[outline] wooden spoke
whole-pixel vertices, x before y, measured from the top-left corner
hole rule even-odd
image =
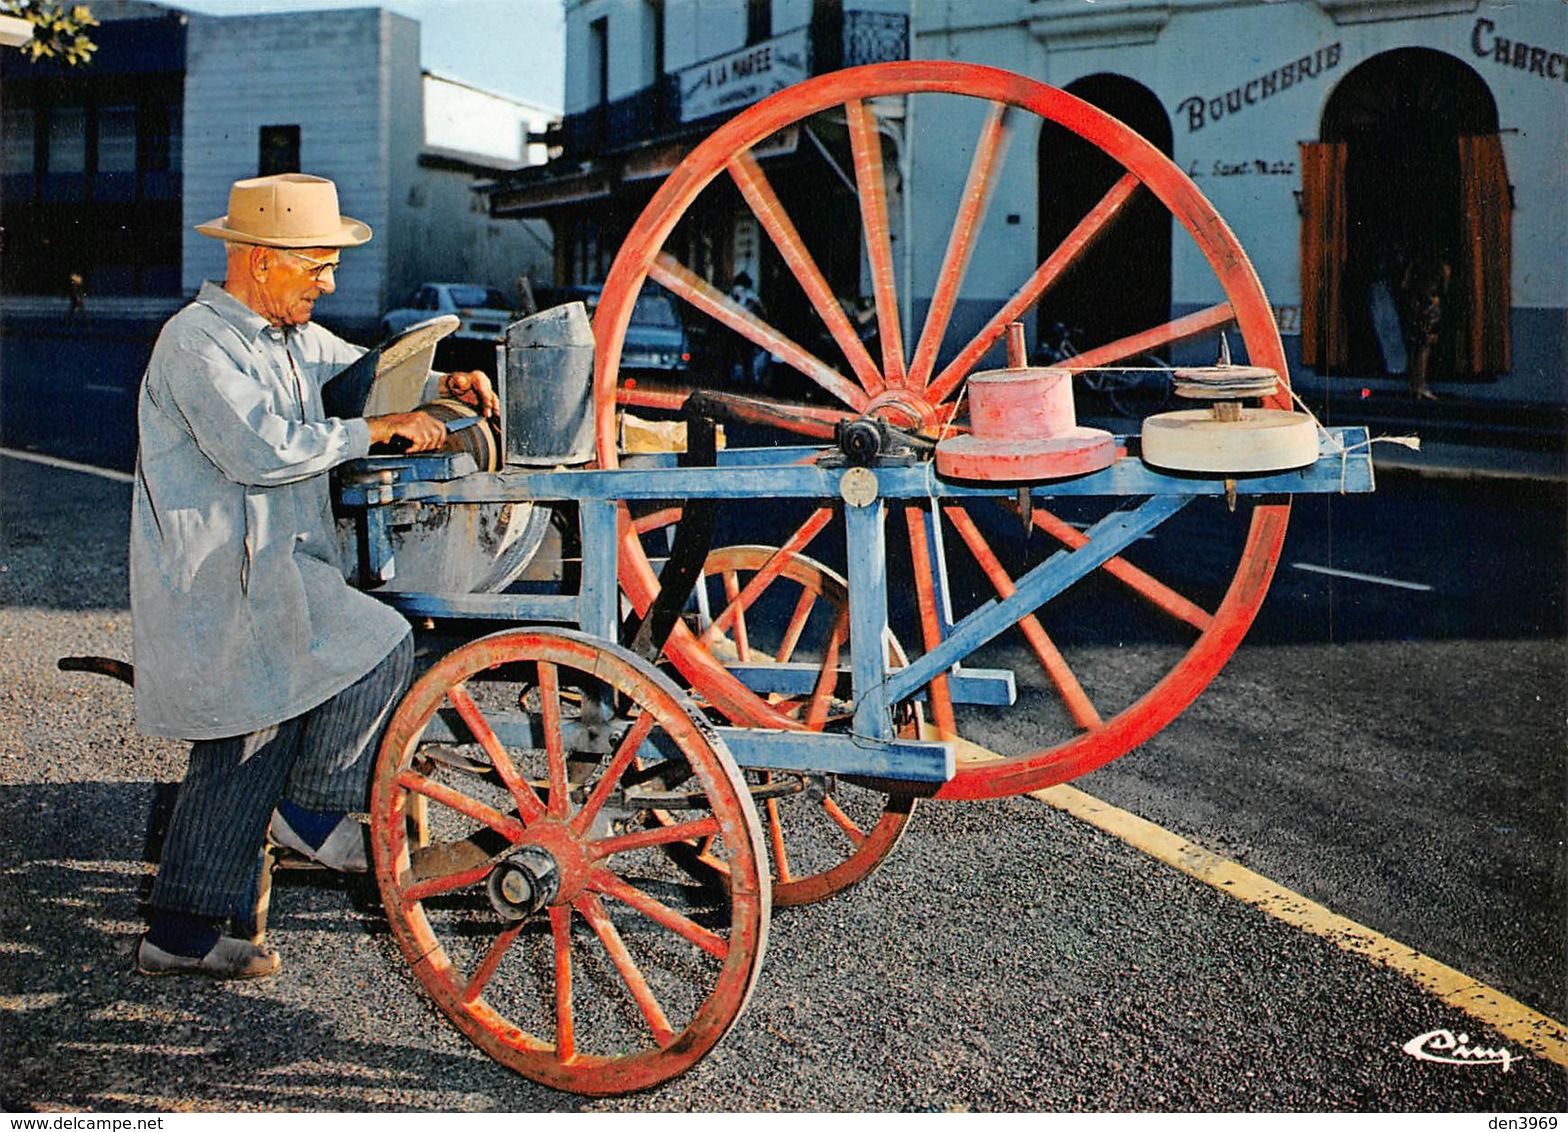
[[[846,814],[833,798],[829,797],[823,801],[825,811],[836,825],[848,836],[851,843],[858,846],[864,843],[867,836],[857,823]]]
[[[684,510],[680,505],[660,509],[632,519],[632,528],[640,536],[678,524],[683,516]]]
[[[677,295],[753,343],[778,356],[845,404],[858,411],[863,411],[871,400],[864,389],[851,383],[831,367],[755,315],[732,300],[666,253],[661,253],[649,270],[649,275]]]
[[[1024,317],[1122,212],[1140,184],[1136,176],[1130,173],[1121,177],[1029,278],[929,385],[926,395],[933,403],[945,400],[1006,331],[1008,325]]]
[[[1005,153],[1010,134],[1008,106],[993,102],[976,144],[974,155],[932,298],[910,368],[907,382],[912,388],[923,389],[928,384],[962,285],[992,190],[996,171]]]
[[[840,613],[830,634],[822,666],[808,704],[805,725],[808,730],[821,730],[825,724],[831,707],[832,696],[837,684],[839,657],[842,645],[848,635],[848,613],[847,608]]]
[[[546,753],[549,784],[548,814],[558,820],[566,818],[569,812],[570,796],[565,752],[562,741],[560,696],[557,668],[553,665],[542,663],[538,667],[539,683],[538,687],[541,703],[541,723]]]
[[[1110,366],[1121,360],[1161,349],[1173,343],[1214,331],[1235,321],[1234,308],[1226,301],[1160,325],[1088,350],[1062,363],[1062,367],[1074,372],[1104,366]]]
[[[728,580],[734,577],[733,572],[726,576],[726,588],[727,606],[704,633],[704,639],[716,639],[728,630],[740,615],[755,602],[762,593],[779,578],[791,561],[804,550],[833,517],[833,509],[822,507],[813,512],[808,518],[772,556],[739,593],[728,593]]]
[[[808,589],[803,589],[783,634],[781,643],[773,658],[778,662],[785,663],[792,657],[811,614],[816,606],[819,595]]]
[[[578,902],[577,907],[600,940],[620,976],[648,1024],[654,1039],[659,1046],[667,1047],[674,1041],[675,1033],[665,1013],[655,998],[653,992],[600,901],[591,894],[585,894]]]
[[[516,843],[523,836],[524,828],[521,823],[468,795],[413,770],[405,770],[400,773],[397,782],[403,788],[439,803],[455,811],[482,823]]]
[[[728,952],[728,944],[722,937],[707,929],[606,869],[597,869],[589,886],[593,891],[613,897],[639,912],[650,920],[666,928],[719,959],[723,959]]]
[[[651,713],[644,711],[638,715],[633,725],[623,737],[610,763],[595,785],[581,809],[572,819],[571,828],[576,835],[585,836],[614,792],[627,768],[631,765],[651,731],[655,722]]]
[[[1159,609],[1203,632],[1213,623],[1213,615],[1154,577],[1118,555],[1108,560],[1101,568]],[[1033,512],[1035,526],[1071,549],[1076,549],[1088,543],[1088,537],[1044,508],[1034,507]]]
[[[883,379],[816,262],[805,245],[754,156],[749,151],[738,155],[729,163],[729,172],[745,199],[807,295],[808,299],[848,361],[852,370],[867,393],[874,395],[882,391]]]
[[[573,994],[574,981],[570,929],[571,908],[562,906],[548,908],[551,930],[555,980],[556,1052],[557,1059],[564,1063],[572,1061],[576,1055],[576,1033]]]
[[[485,880],[493,869],[493,862],[487,858],[482,863],[449,873],[425,878],[408,884],[402,894],[402,899],[411,902],[417,902],[468,888]]]
[[[942,639],[942,627],[939,619],[934,588],[935,573],[930,552],[925,511],[919,505],[911,504],[905,510],[923,647],[928,651],[940,644]],[[944,739],[952,739],[958,735],[948,677],[943,674],[933,678],[929,688],[930,702],[938,735]]]
[[[1034,614],[1030,613],[1017,623],[1061,697],[1075,723],[1086,730],[1098,728],[1103,721],[1073,672]],[[944,513],[953,524],[1000,597],[1004,600],[1016,592],[1016,587],[966,511],[959,505],[944,506]]]
[[[741,594],[738,577],[732,572],[724,576],[723,583],[726,601],[726,608],[720,615],[728,620],[738,655],[743,662],[751,661],[751,653],[745,617],[745,606],[741,604]]]
[[[853,100],[845,105],[864,233],[882,351],[882,371],[887,385],[902,386],[906,381],[903,336],[895,281],[882,154],[874,113],[863,100]],[[902,239],[912,239],[912,234],[904,233]],[[903,186],[903,192],[911,191],[909,186]]]
[[[531,785],[521,777],[511,759],[466,688],[455,683],[447,692],[447,697],[453,704],[470,732],[489,756],[493,765],[510,792],[525,823],[530,823],[544,816],[546,809]]]
[[[789,883],[794,879],[790,867],[784,837],[783,824],[777,799],[770,798],[766,800],[764,807],[764,820],[771,854],[776,875],[782,883]],[[764,781],[769,781],[771,776],[764,775]]]
[[[471,1004],[479,998],[484,988],[496,971],[509,948],[523,927],[525,921],[520,921],[510,927],[501,931],[494,940],[477,968],[464,987],[461,998],[465,1004]]]
[[[660,826],[590,842],[585,847],[585,855],[592,859],[603,859],[619,853],[631,852],[652,847],[715,837],[719,831],[718,823],[711,817],[698,819]]]

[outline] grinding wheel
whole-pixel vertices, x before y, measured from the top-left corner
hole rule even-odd
[[[1286,410],[1242,408],[1236,420],[1221,420],[1208,410],[1183,410],[1147,417],[1142,428],[1142,459],[1152,466],[1175,471],[1220,474],[1238,474],[1286,470],[1312,464],[1319,456],[1316,423],[1307,415]]]

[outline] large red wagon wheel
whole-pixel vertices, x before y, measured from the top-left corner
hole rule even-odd
[[[1194,184],[1155,147],[1116,120],[1069,94],[1013,74],[968,64],[920,61],[858,68],[812,79],[763,101],[722,126],[675,168],[636,223],[612,266],[595,319],[597,443],[601,465],[617,466],[616,417],[622,407],[673,408],[685,393],[619,380],[621,346],[639,288],[650,278],[804,375],[818,394],[797,405],[746,403],[745,417],[809,437],[828,437],[836,421],[869,414],[935,439],[952,425],[970,374],[1014,322],[1094,247],[1136,196],[1152,194],[1190,240],[1181,262],[1208,264],[1215,301],[1201,309],[1082,352],[1067,368],[1106,366],[1187,339],[1237,334],[1251,363],[1287,373],[1283,349],[1267,298],[1239,242]],[[1238,645],[1263,600],[1285,534],[1288,502],[1258,502],[1220,555],[1183,526],[1195,506],[1161,528],[1153,550],[1136,546],[1110,560],[1057,601],[1018,620],[1023,647],[995,646],[1051,702],[1055,731],[1020,743],[986,729],[985,713],[965,713],[940,675],[925,689],[936,733],[981,739],[1004,758],[964,760],[938,798],[979,798],[1013,794],[1071,779],[1123,754],[1167,724],[1200,693]],[[966,342],[947,333],[1016,121],[1031,114],[1069,130],[1113,160],[1123,171],[1103,197]],[[901,239],[923,230],[949,233],[922,327],[904,326],[891,238],[889,194],[877,114],[877,101],[903,97],[919,104],[906,114],[919,123],[952,121],[981,110],[969,174],[953,211],[920,219]],[[880,358],[866,350],[818,266],[832,249],[808,247],[755,152],[779,131],[798,125],[836,126],[847,143],[874,299]],[[846,362],[836,369],[783,331],[728,299],[667,249],[672,233],[726,174],[754,213]],[[922,502],[893,517],[905,562],[888,566],[911,571],[910,599],[927,649],[940,636],[950,594],[935,583],[945,565],[931,551],[942,546],[991,592],[1006,595],[1034,550],[1009,548],[985,501],[930,507]],[[1117,617],[1147,618],[1171,660],[1158,671],[1129,671],[1086,650],[1072,657],[1056,635],[1057,604],[1067,608],[1087,584],[1121,603]],[[776,728],[801,726],[740,684],[689,632],[678,626],[666,653],[700,693],[736,722]],[[1044,484],[1032,500],[1032,530],[1070,549],[1085,542],[1080,530],[1096,517],[1067,504],[1043,506]],[[621,585],[634,605],[644,609],[658,590],[648,556],[629,524],[621,546]],[[1205,565],[1208,581],[1189,575],[1189,564]],[[954,115],[925,103],[957,103]],[[1283,388],[1272,404],[1289,406]]]
[[[544,1085],[583,1094],[616,1094],[648,1088],[685,1071],[720,1039],[743,1009],[760,970],[769,921],[770,889],[756,811],[738,769],[711,727],[667,678],[621,647],[562,630],[505,631],[470,643],[445,656],[416,683],[394,714],[378,760],[371,796],[376,874],[391,927],[418,980],[453,1024],[493,1058]],[[723,892],[687,881],[669,860],[668,846],[701,838],[724,864],[730,881]],[[407,814],[415,802],[425,803],[428,845],[411,844]],[[668,825],[649,828],[653,811],[675,815]]]

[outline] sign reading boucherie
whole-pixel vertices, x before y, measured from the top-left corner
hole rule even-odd
[[[809,77],[807,26],[684,69],[680,72],[681,122],[688,122],[749,105]]]

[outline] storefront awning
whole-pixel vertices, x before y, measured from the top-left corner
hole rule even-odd
[[[526,172],[491,191],[491,212],[494,217],[522,217],[543,215],[553,210],[611,197],[619,184],[648,182],[663,179],[696,147],[700,140],[689,139],[640,149],[625,155],[596,158],[578,165],[575,173],[563,176],[550,176],[548,168]],[[794,154],[800,149],[800,127],[790,126],[753,147],[752,154],[761,161]]]
[[[523,217],[540,215],[555,209],[610,197],[613,189],[612,180],[607,174],[597,171],[566,177],[543,178],[535,182],[512,182],[491,193],[491,212],[494,217]]]

